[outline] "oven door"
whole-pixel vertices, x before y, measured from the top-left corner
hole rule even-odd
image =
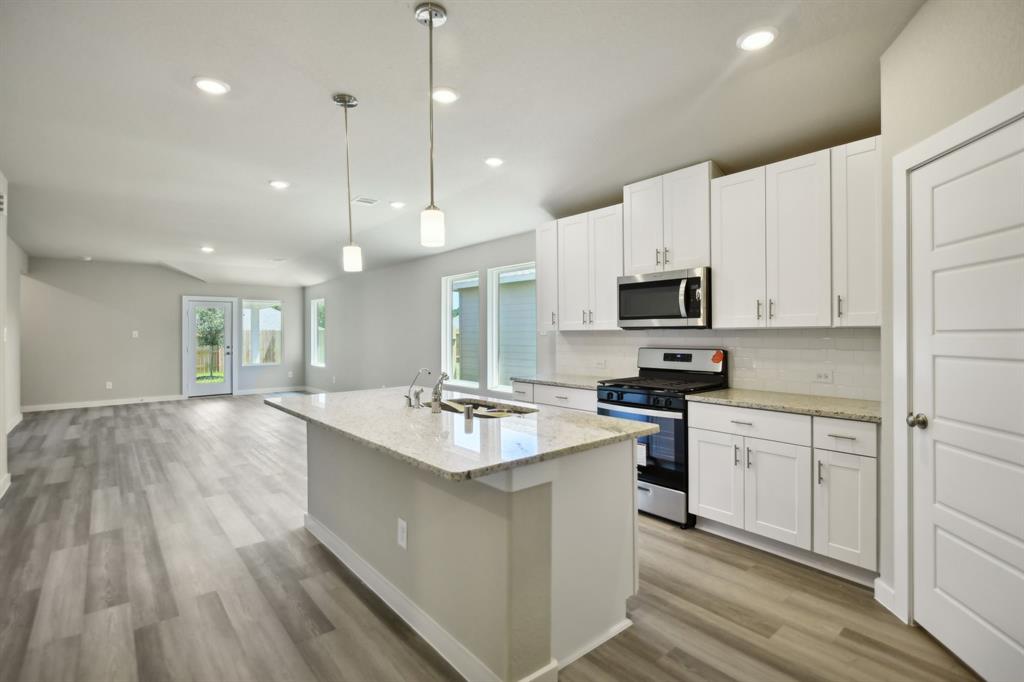
[[[641,480],[685,492],[687,480],[687,448],[685,428],[685,413],[680,411],[657,410],[646,408],[605,403],[598,403],[598,414],[655,424],[661,428],[657,434],[637,438],[637,456],[638,476]]]
[[[708,268],[693,269],[622,277],[618,278],[618,326],[622,328],[650,328],[655,327],[670,328],[689,327],[706,328],[710,326],[710,272]]]

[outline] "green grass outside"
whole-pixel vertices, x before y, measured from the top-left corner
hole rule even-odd
[[[196,375],[196,383],[220,383],[224,382],[224,375],[223,371],[216,371],[211,374],[205,373]]]

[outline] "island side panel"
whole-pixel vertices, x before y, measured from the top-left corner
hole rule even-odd
[[[550,618],[533,616],[530,638],[512,630],[531,618],[510,609],[511,594],[539,593],[539,602],[550,615],[551,572],[550,485],[507,494],[476,482],[447,480],[311,422],[307,427],[309,515],[343,541],[356,554],[470,652],[499,679],[511,679],[508,672],[550,662]],[[408,525],[407,549],[397,544],[397,521],[400,516]]]

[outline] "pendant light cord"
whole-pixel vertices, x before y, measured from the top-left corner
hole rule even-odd
[[[351,189],[351,182],[349,140],[348,117],[348,106],[343,107],[344,113],[345,138],[346,158],[346,178],[347,200],[347,207],[349,234],[349,244],[354,244],[353,235]]]
[[[428,49],[429,55],[428,64],[428,93],[429,115],[429,141],[430,163],[429,171],[430,189],[430,204],[429,208],[436,209],[434,193],[434,128],[433,83],[433,25],[434,21],[433,6],[428,3]]]

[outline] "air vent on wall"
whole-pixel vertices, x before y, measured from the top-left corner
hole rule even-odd
[[[376,204],[380,201],[377,199],[365,196],[358,196],[352,199],[352,204],[362,205],[367,206],[371,206]]]

